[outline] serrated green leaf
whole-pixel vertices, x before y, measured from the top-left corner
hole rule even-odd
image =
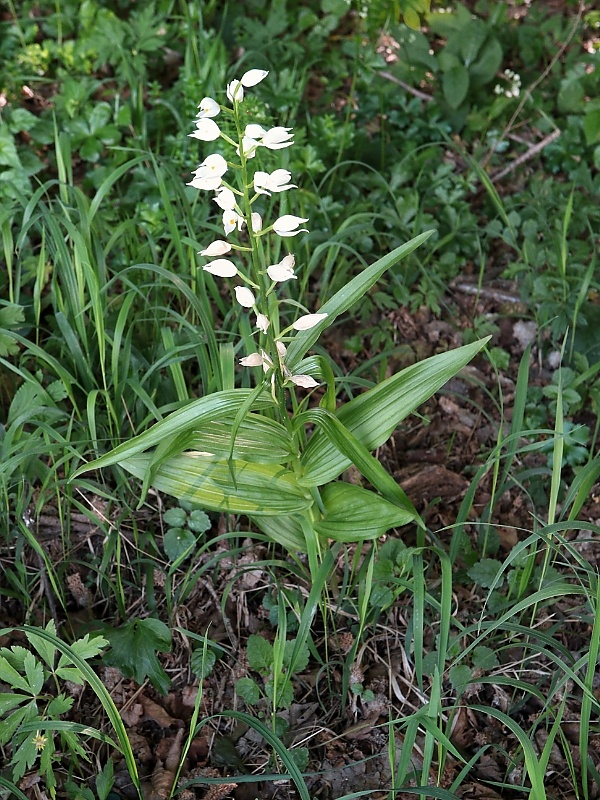
[[[467,665],[457,665],[452,667],[451,667],[448,673],[450,681],[457,694],[461,694],[469,680],[472,678],[472,670]]]
[[[276,708],[287,708],[294,702],[294,689],[290,681],[281,679],[278,682],[275,690],[275,681],[271,679],[265,682],[265,692],[268,697]],[[277,692],[277,696],[275,698],[275,691]]]
[[[503,580],[502,578],[495,584],[496,578],[502,567],[502,563],[495,559],[485,558],[480,560],[470,568],[467,572],[469,576],[475,583],[484,588],[490,588],[495,585],[496,589],[502,586]]]
[[[8,662],[5,657],[0,657],[0,681],[6,682],[10,686],[31,694],[31,689],[27,680],[15,669]]]
[[[74,473],[73,478],[92,469],[100,469],[121,462],[160,444],[170,437],[199,428],[213,420],[231,419],[254,391],[246,389],[225,390],[201,398],[178,410],[156,424],[147,431],[120,445],[101,458],[82,466]],[[254,401],[255,409],[265,409],[275,405],[269,394],[263,394]]]
[[[22,778],[26,771],[30,769],[36,761],[38,756],[38,751],[31,735],[17,748],[11,759],[12,773],[12,779],[16,782]]]
[[[77,640],[70,645],[72,652],[84,660],[89,660],[96,657],[101,654],[102,650],[109,645],[109,641],[100,635],[92,634],[94,635],[86,634],[85,636]],[[61,655],[58,664],[59,668],[72,663],[69,657],[65,655]]]
[[[67,697],[63,694],[60,694],[51,700],[46,710],[46,716],[51,719],[55,719],[69,711],[73,704],[73,697]]]
[[[104,663],[116,666],[128,677],[133,677],[139,685],[149,678],[155,688],[164,693],[168,690],[170,683],[169,679],[161,666],[155,651],[162,652],[170,651],[171,645],[171,634],[166,625],[159,620],[148,618],[146,619],[134,619],[119,628],[105,632],[111,645],[111,650],[104,656]]]
[[[190,661],[191,670],[200,681],[208,677],[211,673],[216,662],[216,653],[208,647],[205,652],[203,647],[199,647],[193,651]]]
[[[384,444],[401,421],[415,410],[439,389],[476,355],[489,339],[487,338],[460,348],[433,356],[405,369],[342,406],[336,414],[337,418],[370,452]],[[301,458],[303,474],[298,483],[308,486],[320,486],[334,479],[351,465],[351,460],[342,455],[334,445],[321,430],[317,430],[311,438]]]
[[[204,511],[195,508],[191,513],[188,522],[189,529],[195,533],[201,534],[209,530],[213,526],[209,517]]]
[[[191,451],[169,459],[161,463],[157,469],[151,484],[154,488],[178,498],[191,501],[210,510],[233,513],[241,513],[254,516],[287,514],[301,511],[311,506],[312,500],[307,492],[299,486],[294,473],[275,464],[257,464],[235,460],[231,462]],[[121,466],[138,478],[143,479],[152,458],[148,455],[139,455],[120,461]],[[235,484],[232,478],[231,469],[235,476]]]
[[[479,669],[488,670],[496,668],[499,664],[498,658],[495,652],[490,648],[486,646],[477,646],[472,653],[472,660],[473,666]]]
[[[236,681],[235,688],[237,694],[250,705],[255,705],[260,700],[260,689],[254,680],[248,677],[242,677]]]
[[[253,634],[249,636],[247,644],[247,657],[250,668],[262,674],[266,674],[271,670],[273,663],[273,645],[260,635]]]
[[[296,656],[295,663],[291,663],[292,656],[293,656],[296,643],[296,639],[285,641],[283,659],[283,665],[286,669],[290,669],[295,673],[301,672],[307,667],[310,655],[308,646],[304,641]]]
[[[412,252],[429,238],[434,231],[430,230],[421,234],[387,254],[365,269],[342,288],[319,309],[319,313],[324,313],[329,315],[313,328],[296,334],[288,346],[286,358],[286,362],[291,371],[295,372],[298,363],[307,351],[318,339],[321,333],[333,323],[337,317],[353,306],[374,284],[386,271]]]
[[[402,509],[370,491],[354,485],[340,482],[327,485],[322,491],[322,500],[327,512],[322,520],[315,523],[315,530],[321,535],[336,541],[348,542],[361,541],[380,537],[390,528],[404,525],[414,520],[414,515]]]
[[[168,527],[180,528],[185,526],[187,519],[187,515],[184,509],[180,508],[170,508],[165,513],[163,517],[164,522]]]
[[[31,632],[26,632],[27,639],[50,669],[54,668],[55,659],[57,650],[52,644],[36,634]],[[44,630],[54,636],[57,636],[56,627],[54,621],[50,619]]]
[[[30,651],[24,659],[24,667],[25,675],[30,686],[32,694],[39,695],[41,691],[44,681],[44,670],[42,665]]]
[[[31,695],[20,694],[16,693],[0,693],[0,716],[2,716],[25,701],[31,701]],[[0,723],[0,731],[2,724],[4,723]]]

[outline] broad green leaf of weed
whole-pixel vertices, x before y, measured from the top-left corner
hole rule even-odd
[[[502,563],[495,559],[484,558],[479,561],[470,568],[467,573],[472,580],[478,585],[484,588],[489,588],[493,586],[500,587],[504,581],[502,576],[496,584],[496,579],[499,571],[502,567]]]
[[[27,722],[37,717],[37,705],[35,699],[25,706],[17,710],[11,714],[4,720],[0,724],[0,744],[5,745],[9,742],[17,729],[25,722]]]
[[[163,548],[165,553],[171,562],[175,561],[193,548],[196,543],[196,538],[192,532],[185,528],[169,528],[163,539]]]
[[[450,668],[449,673],[449,678],[452,685],[458,695],[462,694],[468,682],[472,676],[472,671],[467,665],[457,665]]]
[[[6,357],[10,355],[15,355],[18,351],[18,345],[12,337],[10,331],[19,327],[25,321],[24,310],[22,306],[15,304],[8,304],[0,306],[0,357]]]
[[[294,690],[292,684],[289,680],[285,680],[281,679],[277,681],[277,688],[274,680],[271,679],[265,682],[265,692],[275,708],[288,708],[294,702]],[[275,698],[275,691],[277,695]]]
[[[235,688],[238,695],[249,705],[255,705],[260,700],[260,690],[254,679],[247,677],[242,677],[236,681]]]
[[[247,657],[250,668],[262,674],[268,674],[272,667],[273,663],[273,645],[260,635],[253,634],[248,638],[247,649]]]
[[[214,651],[210,649],[206,649],[206,652],[202,646],[193,651],[190,661],[190,666],[195,676],[200,680],[207,678],[211,673],[216,662],[216,655]]]
[[[156,689],[165,694],[168,690],[170,682],[157,657],[156,652],[169,652],[171,647],[171,634],[166,625],[157,619],[148,618],[133,620],[119,628],[109,631],[105,631],[112,648],[105,658],[105,663],[116,666],[128,677],[133,677],[136,682],[142,684],[148,677]]]
[[[12,777],[14,781],[18,781],[22,778],[26,771],[30,769],[37,759],[38,753],[33,737],[29,736],[17,749],[12,758],[11,764],[13,768]]]
[[[109,644],[108,640],[100,636],[91,636],[87,633],[84,637],[74,642],[71,646],[73,653],[86,661],[99,655],[105,647]],[[71,666],[72,660],[68,655],[62,654],[59,660],[55,675],[65,680],[69,680],[80,685],[84,684],[84,679],[79,669]]]
[[[163,517],[165,524],[172,527],[177,528],[183,527],[186,523],[187,515],[184,509],[176,507],[177,508],[171,508],[166,511]]]
[[[195,533],[201,534],[209,530],[212,526],[211,520],[207,514],[200,509],[196,509],[191,512],[188,522],[189,529]]]
[[[293,656],[296,643],[296,638],[285,642],[284,648],[283,661],[284,667],[291,669],[296,673],[301,672],[305,669],[308,663],[310,655],[308,645],[304,641],[296,656],[295,663],[292,664],[292,656]]]
[[[499,661],[495,652],[490,648],[486,646],[479,646],[474,649],[472,657],[473,666],[479,669],[490,670],[498,667]]]
[[[107,800],[114,783],[114,772],[113,761],[109,758],[101,771],[97,774],[95,784],[97,793],[99,800]]]

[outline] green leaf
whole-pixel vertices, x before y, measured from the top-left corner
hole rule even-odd
[[[0,717],[22,703],[24,701],[31,701],[31,695],[12,693],[0,693]]]
[[[189,529],[195,533],[201,534],[209,530],[212,526],[211,520],[205,512],[199,509],[194,509],[191,513],[188,522]]]
[[[37,705],[34,699],[27,705],[15,711],[0,723],[0,744],[4,745],[8,743],[11,739],[16,730],[20,728],[23,723],[37,717]]]
[[[40,694],[44,681],[44,670],[42,665],[36,658],[33,653],[29,652],[25,658],[24,665],[25,674],[31,688],[31,692],[36,696]]]
[[[76,656],[87,661],[98,656],[109,643],[107,639],[97,634],[86,634],[84,637],[72,643],[71,648],[72,653]],[[71,657],[65,654],[61,654],[56,671],[57,676],[67,680],[73,681],[79,685],[83,685],[85,678],[77,667],[72,667],[73,661]]]
[[[96,776],[95,787],[99,800],[107,800],[114,783],[114,773],[113,760],[109,758],[104,766]]]
[[[296,645],[296,639],[285,641],[283,659],[283,666],[295,673],[301,672],[307,667],[310,654],[308,646],[306,642],[302,642],[300,647],[297,652],[295,661],[292,665],[292,659]]]
[[[489,37],[486,41],[477,60],[471,64],[469,71],[470,81],[473,86],[482,86],[494,80],[501,66],[503,58],[503,50],[499,41],[494,37]]]
[[[169,679],[159,663],[156,652],[168,652],[171,648],[171,634],[166,625],[157,619],[149,618],[145,619],[135,619],[117,629],[107,630],[105,632],[112,648],[104,658],[106,664],[116,666],[128,677],[133,677],[136,682],[142,684],[148,677],[155,688],[163,693],[167,693],[170,683]]]
[[[27,680],[16,671],[8,662],[4,657],[0,656],[0,681],[6,682],[10,686],[31,694],[31,689]]]
[[[288,462],[292,451],[292,442],[290,434],[284,426],[271,419],[251,413],[246,415],[237,429],[232,456],[245,461],[280,464]],[[214,420],[194,430],[189,443],[189,449],[199,450],[228,458],[231,451],[231,438],[234,420]]]
[[[498,589],[502,584],[502,580],[495,584],[496,578],[502,566],[501,562],[495,559],[484,558],[479,561],[470,568],[467,573],[472,580],[478,585],[484,588],[490,588],[495,585]]]
[[[51,700],[46,710],[46,716],[51,719],[54,719],[68,712],[71,708],[73,704],[73,697],[67,697],[63,694],[60,694]]]
[[[244,403],[253,390],[245,389],[225,390],[201,398],[174,412],[143,433],[121,444],[104,456],[79,468],[72,476],[74,478],[92,469],[100,469],[113,465],[161,444],[169,437],[197,429],[213,420],[230,419]],[[272,407],[274,403],[270,395],[264,394],[257,398],[254,404],[255,408],[260,409]]]
[[[249,515],[253,522],[262,532],[268,536],[275,542],[291,552],[306,552],[306,542],[301,524],[296,517],[281,514],[271,517]]]
[[[173,562],[180,558],[183,554],[191,550],[196,545],[196,538],[192,532],[187,529],[181,528],[169,528],[163,539],[163,548],[170,561]]]
[[[232,462],[196,452],[189,452],[163,461],[157,469],[151,483],[154,488],[180,499],[188,500],[209,510],[254,515],[274,515],[294,513],[308,508],[312,503],[310,496],[298,483],[294,473],[276,465],[268,464],[256,464],[236,460]],[[121,465],[139,479],[143,479],[149,466],[151,455],[139,455],[121,460]],[[232,478],[231,469],[235,476],[235,484]]]
[[[216,655],[213,649],[207,648],[205,652],[204,647],[198,647],[193,651],[190,661],[190,666],[192,671],[199,680],[202,680],[208,677],[211,673],[216,662]]]
[[[600,108],[596,108],[585,113],[583,124],[586,141],[587,145],[594,145],[600,142]]]
[[[38,752],[32,736],[29,736],[17,749],[13,755],[11,760],[12,772],[12,777],[14,781],[18,781],[22,778],[26,771],[30,769],[37,760]]]
[[[250,705],[255,705],[260,700],[260,689],[254,680],[248,677],[242,677],[236,681],[235,688],[237,694]]]
[[[460,695],[464,690],[468,682],[472,676],[472,671],[467,665],[457,665],[450,668],[448,675],[451,683],[457,694]]]
[[[486,646],[479,646],[473,649],[472,660],[473,666],[479,669],[488,670],[496,668],[499,664],[498,658],[495,652],[490,648]]]
[[[27,639],[50,669],[54,668],[55,659],[57,650],[53,645],[38,635],[28,631],[27,635]],[[54,622],[52,619],[45,627],[45,631],[55,636],[56,636],[56,627]]]
[[[294,689],[290,681],[282,678],[277,683],[276,690],[273,678],[265,682],[265,692],[268,697],[276,708],[287,708],[293,703],[294,697]],[[275,691],[278,693],[275,698]]]
[[[186,511],[182,508],[178,507],[168,509],[163,516],[163,520],[166,525],[171,527],[178,528],[182,527],[186,524],[187,518]]]
[[[322,491],[322,498],[326,513],[323,519],[315,523],[315,530],[321,535],[336,541],[352,542],[378,538],[391,528],[404,525],[414,520],[414,515],[400,508],[370,491],[351,484],[338,482],[327,485]]]
[[[331,298],[319,309],[319,313],[326,313],[328,316],[312,329],[297,333],[288,346],[286,360],[287,365],[291,371],[295,372],[298,363],[307,351],[318,339],[323,330],[330,326],[338,316],[353,306],[389,268],[408,255],[429,238],[435,232],[431,230],[419,235],[381,258],[350,281]]]
[[[253,634],[249,636],[247,644],[247,657],[250,668],[262,674],[268,674],[272,668],[273,662],[273,645],[263,637],[258,635]]]
[[[467,96],[469,85],[469,73],[465,66],[461,64],[456,64],[443,73],[443,81],[442,85],[444,97],[451,108],[456,109],[460,106]]]
[[[373,451],[387,440],[400,422],[429,398],[473,358],[488,341],[488,338],[432,357],[405,369],[347,403],[338,410],[336,416],[345,426],[369,451]],[[351,465],[351,460],[343,456],[322,430],[317,430],[311,438],[300,460],[304,469],[300,484],[310,486],[318,486],[330,482]]]

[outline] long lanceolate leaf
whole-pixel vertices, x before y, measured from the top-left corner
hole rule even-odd
[[[176,411],[157,423],[147,431],[120,445],[104,456],[81,467],[74,473],[74,477],[92,469],[99,469],[119,463],[163,443],[167,437],[172,437],[208,423],[212,420],[231,418],[246,400],[251,391],[246,389],[237,389],[215,393],[197,400]],[[254,409],[263,409],[274,406],[270,395],[266,394],[256,399]]]
[[[429,238],[434,231],[430,230],[421,234],[382,257],[354,278],[331,298],[319,309],[319,313],[328,314],[319,324],[309,330],[298,333],[288,347],[286,360],[290,370],[295,371],[297,364],[311,346],[316,342],[323,331],[332,324],[335,318],[346,311],[369,290],[384,273],[402,259],[408,255]]]
[[[386,441],[400,422],[430,397],[471,360],[488,341],[489,337],[457,349],[436,355],[409,367],[344,405],[336,414],[338,420],[370,451],[374,450]],[[351,465],[351,460],[339,450],[323,430],[317,430],[310,440],[301,460],[304,471],[300,483],[307,486],[320,486],[332,480]]]

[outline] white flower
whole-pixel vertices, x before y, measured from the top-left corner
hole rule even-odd
[[[316,326],[320,321],[328,316],[326,313],[318,313],[314,314],[310,314],[299,317],[293,324],[292,327],[297,331],[301,331],[308,330]]]
[[[251,290],[246,287],[236,286],[234,292],[235,290],[236,299],[238,303],[242,306],[246,308],[252,308],[255,304],[255,299],[254,295]]]
[[[214,200],[218,206],[225,211],[230,211],[234,209],[236,204],[235,196],[232,190],[225,187],[221,187],[217,190],[217,194]]]
[[[263,225],[261,215],[254,211],[251,215],[251,223],[253,232],[258,232],[262,230]]]
[[[188,184],[195,188],[209,190],[218,188],[222,181],[222,176],[227,170],[227,163],[224,157],[218,154],[212,154],[207,157],[194,172],[195,178]]]
[[[274,222],[273,229],[277,234],[284,237],[297,235],[299,233],[303,231],[308,233],[307,229],[299,229],[297,225],[308,221],[308,219],[297,217],[293,215],[283,215]]]
[[[270,321],[266,315],[259,313],[256,317],[256,326],[262,333],[266,334],[268,329],[270,325]]]
[[[244,156],[248,159],[254,158],[256,154],[256,150],[259,146],[259,142],[254,139],[247,136],[242,137],[242,148]],[[236,149],[237,155],[240,155],[240,150],[239,145]]]
[[[271,280],[277,282],[283,282],[292,279],[297,279],[297,277],[294,273],[293,267],[295,262],[295,256],[291,254],[284,257],[278,264],[272,265],[267,268],[267,272]]]
[[[212,119],[206,118],[201,118],[196,124],[196,130],[188,136],[204,141],[212,141],[220,137],[220,131],[218,126]]]
[[[245,129],[244,136],[251,139],[256,140],[260,139],[266,134],[266,130],[262,126],[258,124],[248,124]]]
[[[293,375],[288,379],[293,383],[301,388],[308,389],[316,387],[320,384],[310,376],[306,375]]]
[[[287,352],[287,349],[284,343],[278,340],[277,342],[276,340],[276,349],[277,349],[280,360],[284,358]]]
[[[292,145],[294,141],[290,141],[293,135],[289,133],[291,128],[279,126],[272,128],[262,135],[260,143],[270,149],[280,149]]]
[[[239,360],[240,365],[248,367],[254,367],[263,365],[263,356],[258,353],[253,353]]]
[[[220,106],[213,99],[209,97],[204,97],[198,106],[200,110],[197,115],[197,118],[201,119],[204,118],[209,118],[217,116],[220,112]]]
[[[209,257],[219,256],[231,251],[231,246],[228,242],[221,240],[217,240],[212,242],[208,247],[198,253],[201,255]]]
[[[243,86],[241,82],[237,80],[233,80],[227,85],[226,92],[228,99],[232,102],[243,102],[244,93]]]
[[[237,225],[238,231],[242,229],[245,219],[232,210],[225,210],[223,213],[223,223],[225,234],[227,235],[233,231]]]
[[[278,169],[269,174],[269,173],[258,171],[254,173],[254,186],[255,192],[270,195],[271,192],[282,192],[292,188],[297,188],[295,184],[287,183],[291,177],[291,173],[284,169]]]
[[[236,266],[229,259],[217,259],[203,266],[203,270],[219,277],[225,277],[223,278],[234,277],[238,272]]]
[[[261,70],[257,69],[251,69],[243,74],[240,82],[244,87],[248,88],[252,87],[256,85],[260,82],[268,75],[268,71]]]

